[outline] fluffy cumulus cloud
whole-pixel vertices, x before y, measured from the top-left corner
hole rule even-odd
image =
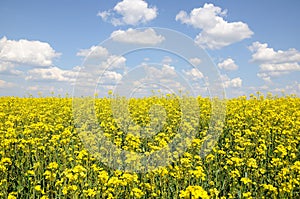
[[[115,71],[105,71],[100,75],[98,83],[102,84],[101,85],[101,86],[106,85],[114,85],[119,82],[122,78],[123,77],[122,74],[119,73]]]
[[[86,94],[87,91],[94,92],[95,87],[98,83],[100,93],[107,93],[106,91],[113,88],[121,81],[126,70],[126,58],[122,56],[118,55],[111,54],[108,49],[107,49],[102,46],[92,46],[86,49],[81,49],[77,54],[77,56],[81,56],[87,58],[85,63],[85,67],[81,70],[76,77],[76,83],[77,93]]]
[[[238,68],[238,66],[236,65],[234,60],[230,58],[226,59],[222,62],[220,63],[218,63],[218,67],[221,69],[232,71],[233,70],[237,70]]]
[[[127,30],[118,30],[111,33],[111,38],[115,41],[125,43],[142,44],[151,45],[155,45],[160,43],[164,41],[165,38],[161,35],[158,35],[155,31],[154,29],[150,28],[143,30],[137,30],[130,28]]]
[[[77,74],[78,73],[74,70],[64,70],[57,67],[51,67],[49,68],[36,68],[28,71],[25,79],[28,80],[51,80],[69,82],[74,82]]]
[[[239,77],[231,79],[229,85],[234,88],[238,88],[242,87],[242,79]]]
[[[204,77],[203,75],[198,69],[194,68],[193,69],[185,71],[184,69],[183,72],[190,80],[190,78],[195,81],[203,78]]]
[[[252,61],[262,63],[293,63],[300,62],[300,52],[293,48],[289,49],[286,51],[280,50],[276,51],[272,48],[268,47],[268,44],[266,43],[254,42],[249,48],[250,51],[253,52],[252,57]]]
[[[108,55],[109,54],[107,49],[101,46],[93,46],[88,49],[81,49],[79,52],[78,51],[76,55],[78,56],[87,57],[87,56],[97,58],[103,57],[107,57]]]
[[[122,56],[116,55],[110,55],[110,57],[109,55],[105,61],[101,63],[100,68],[101,69],[111,70],[114,69],[124,69],[126,66],[126,58]]]
[[[265,43],[255,42],[250,46],[249,45],[249,50],[253,53],[251,61],[259,64],[260,70],[257,76],[268,82],[271,82],[271,78],[273,77],[277,77],[285,74],[289,74],[291,72],[300,71],[300,52],[293,48],[286,50],[287,51],[279,50],[277,51],[272,48],[268,47],[268,44]]]
[[[146,73],[147,78],[150,79],[156,80],[157,79],[158,81],[162,79],[167,79],[178,76],[177,75],[176,72],[175,67],[171,66],[167,64],[163,64],[162,68],[161,69],[156,67],[150,66],[146,64],[142,64]]]
[[[31,41],[23,39],[17,41],[15,40],[9,40],[5,37],[4,37],[0,39],[0,60],[3,62],[9,62],[14,64],[18,64],[35,66],[39,66],[43,67],[52,65],[53,63],[53,59],[60,56],[60,53],[58,53],[47,43],[39,41]]]
[[[105,48],[101,46],[91,46],[90,48],[86,49],[81,49],[76,55],[78,56],[87,57],[87,59],[90,59],[99,58],[100,64],[96,66],[95,67],[96,70],[100,70],[101,71],[105,69],[107,70],[110,69],[125,68],[126,64],[126,58],[122,56],[117,55],[113,55],[109,53],[109,51]]]
[[[145,74],[144,74],[145,76],[139,80],[135,81],[141,83],[153,82],[162,83],[164,84],[170,80],[172,80],[177,77],[177,73],[176,72],[175,67],[171,66],[167,64],[163,64],[163,66],[161,67],[157,67],[149,65],[145,63],[142,63],[142,66]]]
[[[250,29],[247,24],[240,21],[236,22],[229,22],[223,19],[227,12],[223,10],[219,7],[213,5],[205,3],[203,7],[198,8],[194,8],[189,14],[184,11],[180,11],[176,16],[176,21],[179,21],[184,24],[191,25],[194,27],[203,30],[196,36],[195,41],[198,45],[204,48],[215,49],[219,49],[223,47],[250,37],[254,34]]]
[[[111,22],[114,26],[123,25],[137,25],[141,23],[145,23],[154,19],[157,17],[157,8],[154,6],[149,6],[147,2],[143,0],[123,0],[115,5],[115,7],[111,10],[100,12],[96,15],[102,18],[102,20]]]
[[[223,82],[224,87],[227,88],[241,88],[242,86],[242,79],[239,77],[231,79],[226,75],[221,75],[221,79]]]
[[[134,87],[135,92],[141,94],[145,95],[150,94],[152,90],[159,90],[163,93],[175,93],[179,91],[180,90],[184,90],[187,86],[183,84],[183,83],[177,73],[175,67],[168,64],[164,64],[161,66],[156,66],[148,65],[147,63],[143,63],[142,65],[144,72],[144,74],[142,78],[136,78],[135,80],[129,79],[130,84]]]

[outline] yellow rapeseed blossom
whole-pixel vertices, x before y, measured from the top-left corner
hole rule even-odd
[[[114,96],[112,92],[109,97],[93,98],[93,117],[87,114],[85,109],[89,102],[84,96],[78,105],[69,97],[0,97],[0,198],[62,198],[178,198],[246,198],[278,198],[291,199],[298,198],[300,194],[300,99],[296,96],[276,96],[259,94],[223,100],[226,110],[224,123],[214,120],[222,115],[220,105],[213,103],[215,99],[204,97],[195,97],[168,95],[152,96],[141,98],[129,98]],[[167,166],[160,167],[159,163],[165,163]],[[198,102],[190,107],[191,102]],[[92,124],[94,117],[96,124]],[[139,167],[142,171],[136,171]],[[214,116],[212,110],[216,111]],[[83,122],[78,124],[78,120]]]
[[[143,197],[144,193],[138,188],[133,188],[131,192],[130,191],[130,195],[134,197],[134,198],[138,198],[138,199],[142,197]]]
[[[190,186],[185,189],[185,190],[180,192],[180,198],[193,199],[209,199],[209,196],[207,192],[200,186]]]
[[[248,178],[243,177],[242,179],[241,177],[241,182],[243,182],[245,184],[252,183],[252,180]]]

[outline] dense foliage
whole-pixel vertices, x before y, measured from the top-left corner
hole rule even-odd
[[[72,108],[72,99],[59,97],[32,98],[0,97],[0,198],[144,198],[296,198],[300,196],[300,98],[293,96],[277,97],[269,95],[267,97],[251,95],[248,99],[244,97],[226,100],[226,118],[223,130],[214,148],[205,158],[201,158],[199,152],[209,128],[211,112],[211,103],[209,99],[200,97],[196,99],[199,106],[199,118],[196,138],[190,141],[187,149],[173,162],[166,167],[154,169],[148,172],[141,173],[111,169],[86,148],[74,123]],[[114,116],[111,111],[112,107],[118,110],[118,104],[114,103],[112,98],[95,99],[95,109],[99,124],[105,136],[118,148],[138,153],[150,153],[162,149],[175,137],[182,117],[178,98],[166,97],[149,97],[140,99],[126,99],[129,105],[129,113],[136,126],[129,126],[125,130],[119,126],[122,122],[122,115]],[[152,120],[151,113],[158,113],[162,122]],[[142,130],[147,131],[148,136],[143,137],[139,136]],[[150,124],[155,124],[156,129],[148,128]]]

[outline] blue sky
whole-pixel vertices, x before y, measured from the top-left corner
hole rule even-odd
[[[248,95],[257,91],[280,94],[283,89],[288,94],[300,94],[300,44],[299,40],[300,30],[299,13],[300,1],[240,1],[228,0],[224,1],[166,0],[140,0],[98,1],[94,0],[84,1],[58,0],[46,1],[28,0],[24,1],[8,0],[1,0],[0,7],[0,96],[10,95],[21,96],[29,94],[35,95],[40,92],[48,96],[52,91],[56,94],[72,93],[78,73],[85,67],[87,59],[91,58],[93,54],[108,65],[108,60],[113,60],[118,66],[109,66],[104,74],[100,66],[98,77],[89,77],[98,82],[90,84],[91,89],[97,85],[101,88],[98,92],[102,95],[111,89],[115,89],[122,80],[131,86],[139,86],[147,81],[157,85],[145,86],[143,90],[171,88],[175,90],[180,88],[176,74],[182,74],[189,85],[196,85],[189,89],[205,88],[205,79],[208,75],[201,71],[195,72],[192,65],[174,54],[160,51],[146,50],[126,55],[113,54],[113,49],[105,48],[100,44],[113,35],[120,35],[114,40],[127,45],[147,43],[153,46],[162,44],[168,39],[166,35],[161,35],[155,27],[178,31],[188,36],[209,55],[219,72],[227,97],[233,97],[244,95]],[[201,58],[188,61],[194,64],[205,63]],[[146,71],[147,78],[141,76]],[[207,92],[201,89],[196,93]]]

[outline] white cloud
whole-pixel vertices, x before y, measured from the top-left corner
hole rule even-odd
[[[124,43],[143,44],[155,45],[161,43],[165,39],[162,35],[158,35],[155,31],[154,29],[150,28],[143,30],[138,30],[130,28],[129,29],[125,31],[123,30],[118,30],[111,33],[111,38],[115,41]]]
[[[104,11],[102,12],[98,12],[97,16],[101,17],[104,21],[107,21],[109,16],[111,16],[111,13],[108,11]]]
[[[147,78],[150,78],[154,80],[157,79],[157,80],[166,78],[168,79],[177,76],[176,71],[174,67],[167,64],[163,64],[163,67],[161,69],[144,64],[144,69],[147,75]]]
[[[252,60],[253,62],[273,64],[287,63],[291,63],[300,62],[300,52],[293,48],[291,48],[286,51],[280,50],[276,51],[272,48],[268,47],[267,43],[254,42],[249,48],[250,51],[254,53],[252,55]]]
[[[112,12],[111,10],[107,11],[100,12],[96,15],[99,16],[103,19],[102,20],[111,22],[114,26],[123,25],[137,25],[141,23],[145,23],[154,19],[157,17],[157,8],[155,7],[148,6],[147,2],[143,0],[124,0],[116,4]],[[115,15],[121,15],[121,17],[119,18],[115,17]]]
[[[183,73],[190,78],[195,81],[203,78],[204,77],[203,75],[198,69],[194,68],[192,69],[187,71],[183,70]]]
[[[36,68],[28,71],[25,79],[28,80],[52,80],[59,81],[74,82],[77,74],[77,72],[70,70],[64,70],[57,67],[51,67],[49,68]]]
[[[203,30],[196,36],[195,41],[198,45],[204,48],[215,49],[219,49],[223,47],[242,40],[248,38],[250,38],[253,33],[249,28],[247,24],[242,22],[228,22],[223,19],[227,12],[226,10],[224,11],[219,7],[206,3],[203,7],[195,8],[191,11],[189,15],[184,11],[180,11],[176,16],[176,21],[181,21],[181,23],[187,24],[199,29]]]
[[[191,84],[196,82],[187,81],[194,77],[196,81],[204,77],[202,73],[198,73],[195,69],[188,71],[181,70],[177,75],[177,69],[173,66],[167,64],[157,65],[152,65],[147,63],[143,63],[140,65],[144,68],[140,68],[134,76],[131,70],[128,74],[129,76],[124,75],[124,80],[119,84],[122,85],[122,90],[119,86],[121,92],[124,92],[125,96],[127,92],[135,93],[142,96],[149,95],[153,91],[161,91],[160,93],[166,94],[167,93],[178,93],[179,91],[186,92],[188,91],[191,94],[201,91],[205,92],[207,88],[199,87],[198,84]],[[189,75],[188,79],[181,75]],[[197,88],[194,87],[197,86]]]
[[[300,65],[298,63],[294,62],[295,63],[272,63],[274,64],[270,63],[262,64],[260,65],[260,69],[263,71],[275,71],[279,72],[296,71],[300,71]]]
[[[165,64],[164,63],[162,67],[155,67],[142,62],[142,65],[144,69],[145,74],[143,78],[137,79],[134,81],[130,80],[138,93],[147,93],[154,89],[154,91],[158,89],[164,93],[169,93],[174,91],[178,91],[182,87],[181,83],[176,80],[177,76],[176,72],[175,67]]]
[[[267,73],[263,73],[261,72],[257,74],[257,76],[264,80],[264,81],[268,83],[272,83],[272,81],[270,75]]]
[[[268,44],[264,43],[263,44],[259,42],[254,42],[250,47],[249,45],[249,50],[253,53],[251,61],[255,63],[258,63],[260,67],[260,72],[256,75],[261,78],[265,81],[270,83],[272,82],[271,78],[276,77],[287,74],[294,71],[300,71],[300,52],[293,48],[289,49],[286,51],[280,50],[276,51],[272,48],[268,47]]]
[[[94,68],[89,68],[92,69],[93,69],[93,71],[89,71],[94,73],[94,69],[97,70],[109,69],[124,68],[126,65],[126,58],[122,56],[116,55],[111,55],[107,49],[101,46],[93,46],[87,49],[82,49],[75,55],[79,56],[86,57],[89,59],[98,58],[102,58],[98,60],[102,61],[101,62],[99,66],[95,66]]]
[[[122,56],[112,55],[111,55],[103,62],[102,63],[99,69],[116,69],[125,68],[126,66],[126,58]]]
[[[227,88],[241,88],[242,86],[242,79],[239,77],[231,79],[226,75],[221,75],[221,78],[223,82],[224,87]]]
[[[15,40],[9,40],[5,37],[3,37],[0,41],[0,61],[5,62],[9,62],[15,64],[20,64],[36,66],[48,66],[52,65],[53,61],[53,59],[60,56],[60,53],[55,52],[55,51],[48,43],[37,41],[31,41],[23,39],[17,41]]]
[[[75,55],[85,57],[89,56],[89,58],[94,58],[107,57],[108,55],[109,54],[107,49],[101,46],[93,46],[88,49],[82,49]]]
[[[240,88],[242,85],[242,80],[239,76],[238,78],[231,79],[230,82],[230,86],[234,88]]]
[[[106,85],[113,85],[120,81],[122,79],[122,75],[121,74],[114,71],[104,71],[101,75],[99,79],[99,82],[97,83],[101,83],[101,86]]]
[[[19,70],[14,69],[15,65],[13,63],[7,62],[1,62],[0,60],[0,74],[9,75],[13,75],[18,76],[22,74],[23,74],[23,72]]]
[[[83,49],[78,52],[77,55],[87,57],[86,63],[81,71],[81,67],[76,67],[72,69],[73,72],[80,71],[76,77],[76,86],[80,94],[87,93],[87,91],[94,92],[94,89],[98,82],[98,84],[102,90],[101,93],[105,90],[112,85],[117,84],[123,77],[120,71],[124,72],[127,68],[126,67],[126,58],[122,56],[110,54],[110,52],[105,48],[101,46],[93,46],[88,49]],[[98,58],[95,63],[94,58]],[[93,61],[89,62],[89,60],[90,59]],[[65,77],[64,74],[61,76]]]
[[[192,58],[191,59],[190,57],[189,62],[195,66],[198,66],[202,61],[202,60],[196,57]]]
[[[0,79],[0,89],[5,88],[3,89],[7,88],[10,88],[14,86],[14,84]]]
[[[163,93],[177,93],[180,91],[185,92],[189,92],[190,94],[207,92],[207,88],[205,85],[200,87],[199,80],[205,79],[203,75],[200,71],[195,68],[188,70],[184,70],[178,71],[180,75],[177,74],[177,69],[173,66],[166,64],[162,66],[156,67],[149,65],[146,62],[141,65],[144,66],[145,73],[144,78],[138,79],[136,81],[132,81],[135,88],[138,88],[139,92],[143,93],[147,93],[147,91],[155,90],[159,90]]]
[[[228,70],[237,70],[238,68],[238,66],[236,65],[234,60],[230,58],[227,59],[220,63],[218,63],[218,67],[221,69]]]

